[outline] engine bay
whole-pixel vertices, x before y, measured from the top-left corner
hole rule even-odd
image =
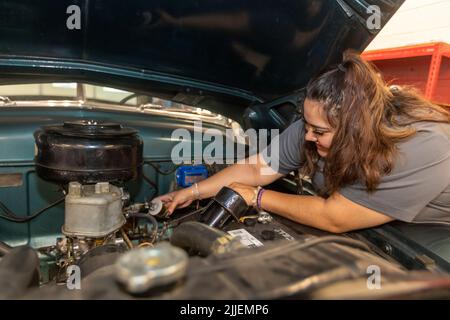
[[[136,129],[116,123],[93,120],[70,120],[62,123],[41,125],[34,133],[35,151],[32,172],[47,185],[42,190],[52,189],[60,197],[43,208],[26,216],[18,215],[3,204],[4,217],[11,222],[33,225],[37,217],[45,218],[45,212],[64,204],[63,224],[54,226],[55,217],[45,224],[60,229],[53,238],[35,241],[32,245],[19,245],[12,247],[0,241],[0,285],[13,289],[3,292],[1,298],[63,299],[258,299],[296,297],[308,298],[370,296],[364,280],[369,266],[376,265],[383,268],[383,280],[396,282],[433,277],[429,274],[411,275],[396,261],[362,239],[327,234],[307,227],[290,223],[285,219],[247,206],[243,198],[230,188],[224,186],[214,198],[195,201],[190,205],[169,215],[164,203],[158,198],[160,182],[146,173],[145,167],[150,168],[170,182],[170,190],[188,187],[222,169],[226,165],[190,164],[161,166],[162,162],[146,160],[144,156],[144,141]],[[133,182],[145,183],[145,197],[137,196]],[[349,286],[353,289],[328,292],[327,288],[338,283]]]
[[[213,199],[200,201],[183,210],[178,210],[173,216],[169,216],[167,209],[161,200],[155,198],[156,192],[151,199],[141,202],[134,202],[124,183],[132,180],[145,179],[152,187],[156,184],[143,174],[143,141],[135,129],[125,127],[116,123],[81,120],[43,126],[34,132],[36,174],[42,179],[57,186],[64,196],[36,214],[41,214],[56,205],[64,203],[64,223],[61,228],[62,236],[55,239],[54,245],[37,248],[41,259],[40,286],[63,285],[68,283],[74,265],[79,266],[83,277],[103,266],[106,262],[92,266],[91,260],[106,253],[119,258],[117,262],[116,280],[124,285],[131,294],[140,294],[150,289],[153,285],[167,282],[164,277],[177,281],[177,276],[154,276],[147,285],[131,285],[133,276],[129,274],[132,265],[139,270],[136,262],[152,253],[144,250],[150,248],[162,255],[161,266],[154,264],[154,268],[168,269],[176,267],[179,276],[183,276],[189,256],[207,257],[212,254],[223,254],[247,247],[252,248],[262,247],[263,243],[281,239],[294,240],[294,232],[274,220],[269,213],[250,210],[241,196],[230,188],[224,187]],[[219,169],[201,165],[183,165],[170,172],[175,176],[178,188],[187,187]],[[27,219],[31,221],[36,215],[26,218],[17,217],[8,210],[10,220]],[[174,261],[172,255],[179,256]],[[177,269],[177,262],[182,265]]]

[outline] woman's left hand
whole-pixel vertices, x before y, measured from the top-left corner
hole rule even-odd
[[[228,186],[228,187],[232,189],[241,195],[249,206],[253,205],[252,201],[254,201],[255,195],[255,193],[257,189],[257,187],[247,185],[239,183],[233,183]]]

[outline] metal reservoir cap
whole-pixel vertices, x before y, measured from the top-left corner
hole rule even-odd
[[[163,242],[152,248],[141,248],[129,251],[120,257],[117,261],[115,266],[116,270],[116,278],[118,282],[122,284],[129,293],[136,294],[142,294],[153,288],[171,284],[183,278],[186,273],[188,261],[188,254],[183,250],[173,246],[167,242]]]
[[[148,213],[153,216],[160,218],[168,218],[169,216],[168,217],[169,211],[168,213],[167,209],[161,200],[156,198],[157,199],[153,199],[149,204],[148,202]]]

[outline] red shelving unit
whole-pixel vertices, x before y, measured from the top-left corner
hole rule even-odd
[[[374,63],[383,74],[384,78],[390,83],[402,85],[411,85],[416,87],[422,91],[426,97],[434,102],[441,104],[450,105],[450,45],[442,42],[436,42],[417,45],[377,50],[362,52],[363,58]]]

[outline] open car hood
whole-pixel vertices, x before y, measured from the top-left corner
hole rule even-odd
[[[203,0],[164,1],[150,0],[62,0],[58,1],[0,0],[0,82],[20,82],[25,79],[36,81],[108,81],[117,85],[143,91],[163,91],[169,88],[177,93],[214,96],[236,96],[244,104],[268,101],[288,94],[305,86],[308,80],[328,64],[338,62],[346,48],[362,51],[401,5],[404,0],[261,0],[257,1]],[[236,118],[242,115],[242,109],[223,110],[223,114]],[[378,7],[380,11],[380,20],[376,15]]]

